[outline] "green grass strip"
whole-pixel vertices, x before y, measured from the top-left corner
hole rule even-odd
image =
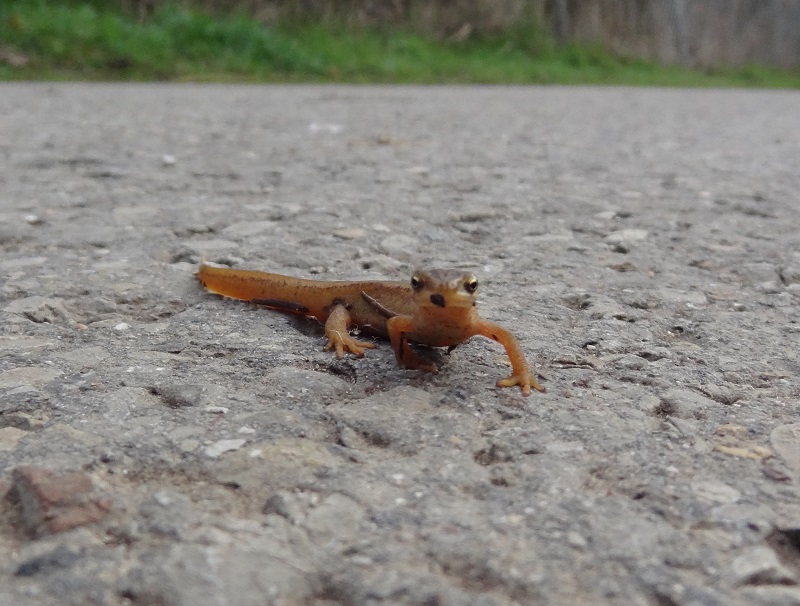
[[[617,58],[596,47],[572,45],[559,49],[538,29],[524,26],[489,39],[472,39],[462,42],[430,40],[405,31],[338,28],[312,24],[283,25],[271,28],[246,15],[212,16],[174,4],[161,5],[144,23],[99,1],[7,0],[0,3],[0,79],[164,80],[179,81],[276,82],[596,84],[690,86],[800,87],[800,73],[754,67],[735,70],[697,71]]]

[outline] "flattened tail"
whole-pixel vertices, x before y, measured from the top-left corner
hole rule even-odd
[[[225,272],[230,270],[209,265],[202,260],[198,269],[194,274],[205,288],[213,293],[228,296],[234,296],[227,293],[230,289],[226,287],[228,280],[225,279]]]
[[[212,266],[202,262],[195,274],[199,280],[207,290],[213,293],[240,300],[247,301],[289,313],[307,315],[312,311],[302,303],[296,302],[297,292],[297,287],[291,284],[302,281],[282,275],[250,270],[243,270]]]
[[[271,275],[261,272],[233,269],[213,266],[202,261],[195,275],[206,289],[213,293],[241,300],[250,301],[257,299],[268,299],[273,297],[264,293],[264,285]]]

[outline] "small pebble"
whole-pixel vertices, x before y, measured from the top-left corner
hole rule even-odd
[[[578,533],[573,531],[568,533],[566,537],[567,541],[570,546],[576,548],[581,549],[585,548],[588,544],[587,540],[583,536]]]
[[[313,133],[319,133],[338,134],[342,132],[343,126],[339,124],[331,123],[323,123],[313,122],[309,124],[309,131]]]
[[[246,439],[222,439],[224,440],[219,440],[210,445],[205,448],[205,454],[212,458],[216,458],[226,452],[237,450],[243,446],[246,442]]]
[[[355,228],[347,228],[343,229],[333,230],[333,235],[338,238],[345,240],[352,240],[359,239],[364,237],[366,233],[363,229]]]
[[[205,412],[216,414],[226,414],[229,412],[229,408],[221,406],[208,406],[204,408]]]

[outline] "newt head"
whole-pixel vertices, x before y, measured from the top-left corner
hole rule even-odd
[[[396,327],[405,326],[404,332],[410,341],[433,347],[452,347],[464,342],[474,335],[479,334],[480,322],[476,307],[478,280],[473,274],[457,270],[432,269],[415,271],[410,282],[414,307],[413,315],[400,317],[405,319],[402,323],[395,317],[388,322]],[[410,354],[404,353],[402,363],[406,365],[406,359]],[[393,327],[387,325],[391,336]]]
[[[476,306],[478,280],[473,274],[456,270],[432,269],[430,270],[416,270],[412,276],[410,283],[413,290],[415,303],[419,309],[429,309],[433,308],[448,309],[467,309]]]

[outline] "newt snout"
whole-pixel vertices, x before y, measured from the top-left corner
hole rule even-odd
[[[430,295],[430,301],[435,305],[441,308],[445,308],[445,297],[441,294],[438,293]]]

